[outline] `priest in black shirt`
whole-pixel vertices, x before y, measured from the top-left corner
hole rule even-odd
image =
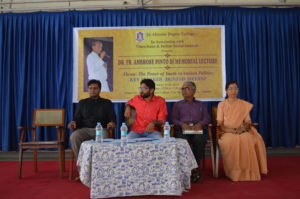
[[[76,109],[74,120],[68,124],[68,128],[72,129],[74,131],[71,135],[70,140],[71,140],[72,148],[77,158],[81,143],[87,140],[94,139],[96,134],[95,129],[97,122],[100,122],[103,127],[103,138],[108,138],[109,134],[107,128],[114,128],[115,124],[116,118],[112,102],[110,100],[106,99],[100,97],[101,87],[101,82],[97,80],[90,80],[88,83],[88,92],[90,97],[79,101],[78,105]]]

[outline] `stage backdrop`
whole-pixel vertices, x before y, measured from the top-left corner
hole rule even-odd
[[[101,81],[104,89],[101,95],[115,102],[125,102],[138,92],[139,83],[142,79],[147,78],[153,79],[156,83],[156,89],[155,93],[163,97],[169,101],[176,101],[182,98],[180,88],[185,81],[191,81],[195,82],[197,87],[196,97],[204,101],[218,101],[222,100],[225,94],[224,88],[225,82],[225,53],[224,26],[221,25],[217,26],[176,26],[140,27],[74,28],[73,41],[74,50],[73,73],[73,102],[77,102],[81,99],[88,97],[86,82],[90,79],[97,79]],[[101,42],[101,48],[99,52],[91,50],[94,42]],[[96,56],[92,62],[90,56]],[[105,53],[101,55],[100,51]]]
[[[268,146],[277,147],[294,147],[300,144],[300,39],[300,8],[252,8],[218,7],[196,7],[187,9],[175,10],[148,10],[142,9],[58,12],[14,13],[0,14],[0,151],[17,150],[20,134],[18,126],[23,125],[32,126],[33,108],[66,108],[66,124],[72,120],[76,104],[72,102],[73,64],[73,28],[81,27],[175,26],[200,25],[225,25],[226,59],[226,80],[237,80],[239,84],[239,97],[254,104],[251,116],[253,121],[259,123],[259,131]],[[120,136],[119,128],[124,119],[124,103],[113,103],[117,117],[117,127],[115,133],[116,138]],[[57,136],[49,129],[40,128],[37,140],[53,140]],[[114,41],[108,36],[102,43],[105,47]],[[173,102],[167,102],[168,112],[171,113]],[[66,131],[66,145],[68,145],[69,137],[72,131]],[[208,109],[218,102],[207,102]],[[32,138],[32,134],[28,131],[27,138]],[[107,54],[113,56],[108,49]]]

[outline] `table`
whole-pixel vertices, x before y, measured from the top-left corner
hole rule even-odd
[[[173,142],[163,142],[161,141],[129,143],[124,146],[111,143],[96,143],[92,141],[86,141],[82,143],[78,157],[77,164],[81,181],[85,185],[90,187],[90,198],[103,198],[127,196],[152,195],[181,195],[183,191],[191,188],[190,182],[191,170],[198,167],[193,154],[187,141],[183,139],[177,139]]]

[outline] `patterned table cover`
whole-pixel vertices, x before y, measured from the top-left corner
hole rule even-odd
[[[86,141],[82,143],[77,162],[80,178],[82,183],[90,188],[90,198],[103,198],[127,196],[152,195],[181,195],[183,191],[191,188],[190,180],[191,170],[198,167],[193,154],[187,141],[183,139],[176,139],[176,142],[143,142],[129,143],[124,146],[111,143],[96,143],[92,141]]]

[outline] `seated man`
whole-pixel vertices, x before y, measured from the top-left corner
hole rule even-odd
[[[112,102],[110,100],[106,99],[100,97],[101,86],[101,82],[97,80],[90,80],[88,83],[88,92],[90,97],[79,101],[75,114],[74,120],[68,124],[68,128],[75,130],[72,134],[70,138],[73,150],[77,158],[81,143],[86,140],[95,139],[95,133],[96,135],[95,128],[99,121],[103,127],[103,138],[108,138],[108,133],[107,128],[114,128],[115,124],[116,118]]]
[[[135,108],[136,112],[135,120],[133,124],[130,132],[128,135],[128,139],[144,137],[154,138],[158,138],[162,137],[159,131],[159,127],[165,122],[167,114],[167,109],[165,100],[161,97],[154,95],[155,88],[155,84],[153,80],[149,79],[143,79],[140,83],[140,95],[137,95],[133,98],[127,102],[125,112],[124,114],[125,118],[129,118],[131,114],[131,108]]]
[[[196,90],[196,86],[194,82],[185,82],[181,88],[184,99],[174,104],[172,111],[171,119],[175,127],[175,137],[187,139],[187,140],[192,147],[192,150],[196,159],[199,167],[201,159],[204,155],[206,141],[203,134],[183,134],[183,131],[191,130],[194,131],[198,131],[202,130],[203,126],[210,122],[210,117],[207,111],[205,104],[200,101],[196,100],[194,97]],[[197,182],[201,178],[201,174],[198,169],[192,170],[192,182]]]

